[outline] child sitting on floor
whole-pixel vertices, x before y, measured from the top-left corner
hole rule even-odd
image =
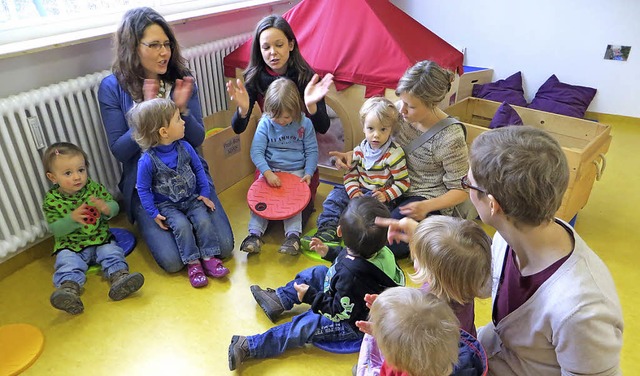
[[[485,298],[490,295],[491,279],[491,239],[478,224],[472,221],[446,216],[430,216],[419,223],[407,217],[400,220],[381,218],[375,222],[382,226],[389,226],[389,242],[404,241],[409,243],[415,271],[410,277],[414,282],[422,285],[421,289],[434,294],[450,305],[459,321],[461,329],[475,337],[476,333],[474,322],[474,299],[478,297]],[[373,336],[366,334],[361,347],[357,375],[378,375],[383,359]],[[356,324],[366,333],[370,332],[369,322],[360,322]],[[376,296],[368,295],[366,299],[369,306],[376,300]]]
[[[336,187],[331,191],[323,203],[323,210],[319,215],[316,223],[318,230],[314,236],[324,242],[336,242],[339,238],[336,233],[336,229],[340,216],[346,207],[350,199],[363,195],[371,195],[381,202],[389,204],[403,194],[408,189],[410,184],[404,151],[392,141],[391,136],[401,120],[400,113],[392,102],[383,97],[373,97],[366,100],[359,111],[360,119],[364,132],[365,138],[353,151],[352,163],[349,171],[344,176],[344,184]]]
[[[394,376],[463,376],[482,375],[484,371],[484,354],[477,340],[459,329],[457,318],[448,304],[432,294],[416,289],[401,287],[395,287],[387,290],[380,294],[371,307],[370,318],[372,325],[372,333],[377,339],[380,349],[385,359],[378,373],[366,373],[367,375]]]
[[[275,172],[281,171],[291,173],[299,177],[308,185],[317,167],[318,155],[318,146],[313,125],[309,119],[302,113],[301,100],[298,89],[292,81],[286,78],[279,78],[270,84],[265,94],[264,113],[257,126],[250,152],[252,161],[271,187],[278,187],[282,184]],[[283,254],[296,255],[300,253],[300,237],[302,230],[302,212],[283,220],[286,238],[278,251]],[[262,237],[270,221],[252,212],[248,228],[249,235],[241,243],[240,250],[249,253],[259,253],[263,244]]]
[[[290,349],[315,341],[342,341],[357,340],[363,337],[355,325],[356,321],[366,319],[368,311],[364,298],[366,294],[377,294],[389,287],[404,285],[404,275],[390,250],[386,246],[386,230],[374,224],[376,217],[389,217],[390,213],[386,206],[374,198],[365,196],[351,200],[341,218],[337,231],[342,234],[346,248],[329,248],[317,239],[312,241],[312,248],[325,259],[334,261],[329,269],[322,264],[301,271],[294,280],[276,290],[264,290],[254,284],[250,289],[257,302],[271,320],[275,321],[286,310],[292,309],[295,304],[307,303],[311,305],[311,309],[288,322],[275,327],[262,334],[251,336],[233,336],[228,350],[229,368],[233,370],[246,359],[275,357]]]
[[[84,306],[80,298],[81,289],[86,281],[86,275],[89,265],[100,264],[104,275],[111,283],[109,297],[113,300],[121,300],[140,289],[144,282],[144,276],[139,273],[130,273],[123,249],[117,245],[109,230],[108,220],[118,214],[119,208],[118,204],[104,186],[88,178],[88,162],[86,153],[76,145],[61,141],[48,147],[44,154],[43,162],[47,177],[54,185],[46,194],[43,204],[43,210],[50,229],[54,236],[55,242],[53,253],[56,257],[53,281],[56,288],[49,299],[53,307],[75,315],[83,312]]]
[[[172,100],[165,98],[156,98],[138,103],[129,111],[128,116],[134,130],[133,137],[144,152],[138,162],[136,187],[143,208],[161,229],[173,232],[182,262],[186,265],[191,285],[196,288],[208,285],[207,275],[216,278],[223,278],[229,271],[218,257],[220,253],[220,244],[211,214],[215,209],[214,203],[209,199],[210,187],[206,172],[194,148],[187,142],[182,140],[185,133],[185,123],[181,116],[179,108]]]

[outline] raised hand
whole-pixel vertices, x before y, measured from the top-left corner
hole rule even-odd
[[[320,81],[319,75],[314,73],[314,75],[305,88],[304,95],[304,99],[308,112],[312,115],[316,113],[317,109],[316,104],[325,97],[328,92],[330,87],[333,82],[333,76],[331,73],[327,73]]]
[[[332,157],[331,159],[336,168],[347,171],[350,170],[352,162],[352,157],[353,151],[344,152],[334,151],[329,151],[329,155]]]
[[[179,109],[182,114],[188,109],[187,105],[192,95],[194,82],[194,78],[190,76],[187,76],[182,79],[177,79],[174,84],[173,93],[173,100]]]
[[[387,237],[390,244],[402,242],[409,243],[418,225],[418,222],[408,217],[403,218],[399,220],[390,218],[376,217],[375,224],[381,227],[388,227],[388,232]]]
[[[160,86],[158,80],[154,79],[145,79],[143,83],[143,99],[144,101],[152,99],[157,97],[159,90]]]
[[[249,109],[249,97],[243,82],[239,79],[236,79],[236,81],[231,80],[226,83],[226,88],[230,98],[231,102],[237,106],[241,117],[246,117]]]
[[[328,252],[329,248],[326,244],[323,243],[320,239],[313,237],[310,242],[309,248],[315,252],[322,257],[325,257]]]

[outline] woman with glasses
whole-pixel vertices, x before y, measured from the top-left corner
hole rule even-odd
[[[620,355],[623,339],[623,316],[613,279],[606,265],[569,224],[555,217],[569,182],[570,173],[565,154],[556,140],[543,130],[527,126],[500,128],[482,133],[474,141],[470,150],[470,171],[464,183],[470,188],[470,198],[484,223],[496,229],[492,245],[493,305],[491,322],[478,330],[478,338],[487,352],[490,375],[620,375]]]
[[[421,61],[408,69],[399,81],[396,92],[400,99],[399,105],[403,120],[394,135],[394,142],[404,149],[411,186],[396,202],[396,207],[392,211],[392,218],[398,219],[409,217],[419,221],[432,214],[453,215],[455,206],[463,202],[468,198],[468,194],[461,185],[461,180],[468,170],[468,154],[463,125],[456,123],[450,124],[426,140],[423,135],[438,123],[448,118],[447,114],[437,107],[450,89],[453,78],[453,73],[442,68],[437,63],[430,61]],[[398,259],[409,256],[409,247],[405,241],[388,245]],[[344,153],[329,152],[338,158],[336,165],[341,168],[349,170],[351,162],[351,152]]]
[[[102,121],[105,128],[111,152],[122,165],[122,175],[119,185],[129,220],[137,223],[138,227],[154,258],[161,268],[170,273],[181,271],[184,267],[172,232],[161,229],[147,214],[142,206],[135,186],[137,166],[142,151],[131,135],[132,131],[127,114],[136,103],[159,97],[172,99],[178,108],[185,127],[184,140],[197,149],[204,141],[205,133],[201,109],[193,77],[186,65],[173,31],[165,19],[151,8],[142,7],[129,10],[125,13],[115,34],[116,55],[112,68],[113,73],[101,82],[98,93]],[[202,255],[204,260],[218,260],[214,264],[217,269],[226,269],[220,260],[230,256],[233,249],[233,234],[228,218],[219,200],[209,173],[206,161],[200,155],[210,186],[210,198],[216,209],[209,213],[214,226],[217,230],[218,246],[213,248],[210,254]],[[220,275],[222,270],[212,270],[212,274]]]

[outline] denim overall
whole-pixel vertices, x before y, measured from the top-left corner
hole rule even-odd
[[[160,214],[166,217],[166,223],[174,235],[182,261],[185,265],[190,262],[202,258],[214,257],[220,254],[219,240],[209,208],[201,201],[197,200],[196,185],[196,178],[191,165],[191,156],[178,141],[176,147],[178,158],[176,170],[171,169],[158,158],[152,149],[148,151],[154,166],[154,176],[152,186],[154,193],[160,194],[168,198],[168,200],[157,204]]]

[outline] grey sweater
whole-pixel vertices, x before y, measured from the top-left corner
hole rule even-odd
[[[492,322],[478,330],[478,337],[489,357],[489,374],[502,376],[515,375],[622,375],[619,365],[623,330],[623,318],[620,304],[612,277],[604,263],[571,228],[575,240],[575,247],[572,254],[548,280],[520,307],[504,318],[495,327]],[[492,243],[493,263],[493,299],[494,303],[507,247],[506,241],[496,232]]]

